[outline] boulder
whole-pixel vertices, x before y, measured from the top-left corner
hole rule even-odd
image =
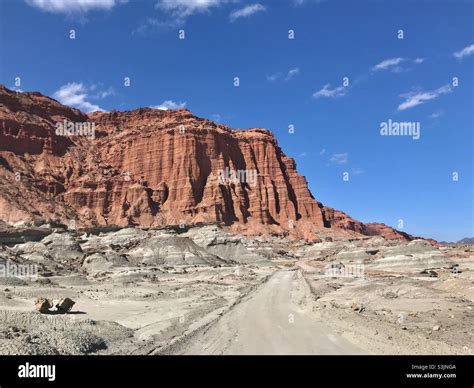
[[[64,314],[70,312],[70,311],[75,304],[76,303],[69,298],[63,298],[65,299],[61,299],[56,305],[56,307],[58,312]]]
[[[53,301],[50,299],[45,298],[41,297],[37,297],[35,301],[35,309],[41,313],[48,313],[49,311],[53,306]]]

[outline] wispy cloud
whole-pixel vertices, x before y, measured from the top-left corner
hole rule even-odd
[[[460,60],[463,59],[463,58],[471,55],[474,54],[474,44],[470,44],[472,45],[467,46],[461,50],[454,53],[453,54],[454,57]]]
[[[313,98],[335,98],[344,96],[347,92],[348,87],[340,86],[332,89],[330,88],[330,84],[325,84],[323,88],[313,94]]]
[[[286,76],[280,72],[271,74],[265,76],[268,82],[274,82],[283,79],[286,81],[288,81],[300,74],[300,68],[296,67],[287,71],[289,72],[285,74],[287,75]]]
[[[394,73],[399,73],[405,70],[410,70],[403,67],[402,64],[421,64],[427,59],[423,58],[417,58],[413,59],[397,57],[398,58],[392,58],[386,59],[377,64],[370,69],[375,72],[382,71],[390,71]]]
[[[216,8],[230,1],[228,0],[158,0],[155,8],[168,13],[170,19],[163,21],[158,21],[150,18],[148,22],[152,21],[155,24],[166,25],[164,24],[175,25],[184,24],[187,18],[195,14],[209,12],[212,8]]]
[[[274,82],[279,79],[282,75],[281,73],[273,73],[275,74],[267,75],[266,76],[267,81],[272,82]]]
[[[75,14],[81,13],[83,14],[95,10],[109,10],[116,6],[127,2],[129,0],[26,0],[27,4],[43,11],[52,13]]]
[[[329,161],[335,164],[340,164],[338,165],[344,164],[348,162],[348,153],[335,153],[337,154],[333,154],[330,158]]]
[[[175,102],[171,100],[167,100],[156,106],[151,106],[151,108],[155,109],[164,110],[177,109],[181,109],[186,107],[186,102]]]
[[[320,3],[326,0],[291,0],[291,1],[294,5],[299,6],[310,3]]]
[[[271,82],[275,82],[276,81],[284,78],[285,81],[288,81],[300,74],[300,69],[297,67],[291,69],[287,72],[286,76],[280,72],[274,73],[266,76],[267,81]]]
[[[374,66],[372,68],[373,71],[390,70],[394,71],[392,70],[397,69],[399,64],[403,61],[404,61],[404,58],[398,57],[399,58],[394,58],[386,59]]]
[[[303,152],[299,154],[298,157],[303,158],[307,156],[307,152]]]
[[[326,153],[326,149],[324,147],[320,152],[320,153],[318,154],[323,155]]]
[[[294,68],[289,70],[287,75],[285,79],[287,81],[288,81],[299,74],[300,74],[300,69],[298,68]]]
[[[353,168],[352,170],[352,174],[355,175],[360,175],[364,173],[365,171],[363,169],[359,168]]]
[[[88,112],[99,111],[103,111],[103,109],[99,106],[90,102],[89,99],[100,98],[102,97],[91,96],[90,93],[92,90],[81,83],[72,82],[62,86],[53,95],[53,97],[63,104]],[[106,93],[104,96],[110,95]]]
[[[266,7],[261,4],[257,3],[255,4],[250,4],[239,9],[237,9],[231,12],[229,16],[230,22],[235,22],[237,19],[242,18],[247,18],[255,14],[255,13],[262,12],[266,10]]]
[[[447,84],[437,89],[432,91],[420,92],[411,92],[399,95],[406,100],[397,107],[399,111],[405,110],[422,104],[426,102],[437,98],[443,94],[449,93],[453,90],[450,84]]]
[[[94,92],[91,96],[90,98],[95,99],[103,99],[110,96],[115,95],[115,91],[113,87],[110,87],[104,90],[100,88],[104,85],[100,84],[94,84],[89,87],[90,92]]]
[[[428,116],[431,119],[436,119],[442,116],[443,116],[444,112],[445,111],[440,110],[438,111],[437,111],[433,113]]]

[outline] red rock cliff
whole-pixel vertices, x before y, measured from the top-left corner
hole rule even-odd
[[[340,212],[324,206],[314,199],[308,188],[305,178],[297,173],[294,160],[283,153],[271,132],[263,129],[236,130],[193,116],[188,110],[162,111],[148,108],[125,112],[97,112],[87,115],[63,105],[38,93],[19,93],[0,87],[0,220],[11,223],[38,218],[65,223],[75,220],[77,226],[106,225],[125,225],[158,226],[183,223],[217,222],[237,231],[254,234],[283,233],[314,240],[321,232],[339,234],[374,234],[374,230]],[[65,121],[79,123],[88,122],[95,125],[95,136],[57,135],[56,124]]]

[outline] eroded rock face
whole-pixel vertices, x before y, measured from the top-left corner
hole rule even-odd
[[[115,225],[152,227],[183,224],[218,223],[236,232],[250,234],[287,234],[296,238],[317,240],[321,231],[338,235],[383,234],[388,230],[370,228],[343,213],[322,205],[310,193],[305,178],[297,173],[295,161],[283,153],[272,133],[263,129],[236,130],[193,116],[188,110],[163,111],[146,108],[125,112],[97,112],[86,115],[38,93],[17,93],[0,86],[0,220],[13,224],[40,218],[78,227]],[[58,135],[56,129],[57,122],[93,122],[95,130],[94,136]],[[390,237],[406,239],[409,235],[397,234],[392,228]]]

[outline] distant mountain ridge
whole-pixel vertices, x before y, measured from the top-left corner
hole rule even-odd
[[[462,239],[458,241],[457,240],[457,244],[474,244],[474,237],[466,237]]]

